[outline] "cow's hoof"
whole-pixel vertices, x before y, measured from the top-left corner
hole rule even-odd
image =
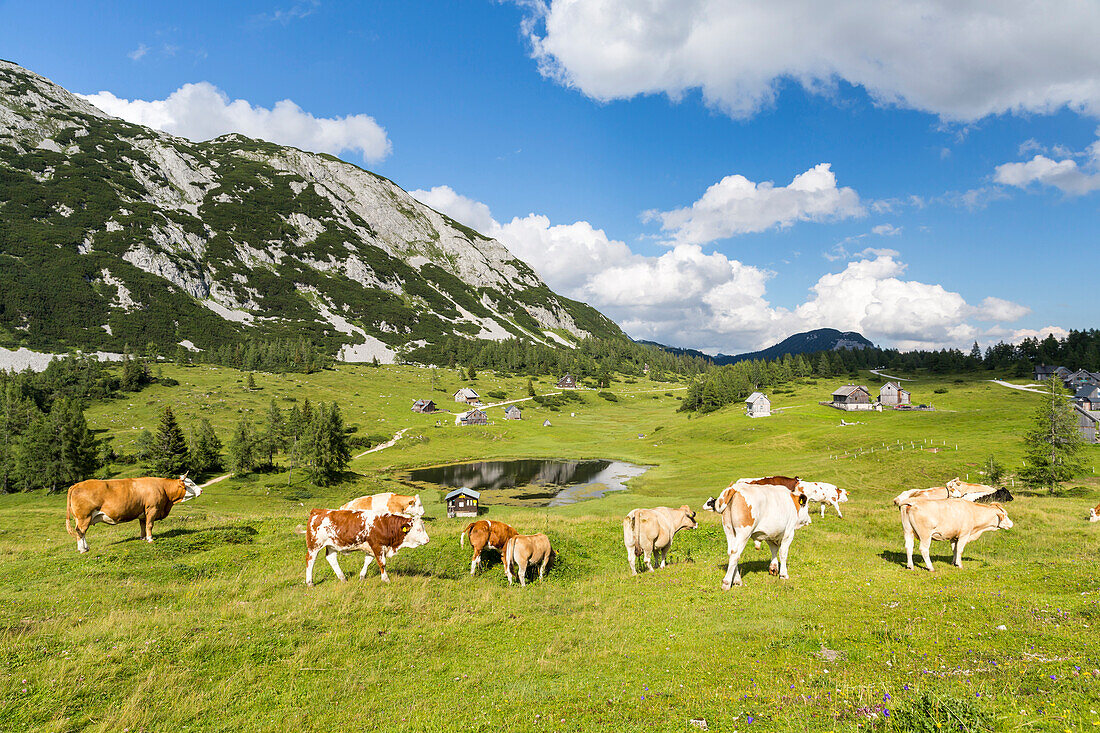
[[[914,570],[914,566],[912,565],[907,565],[906,568],[908,570]]]
[[[780,574],[779,577],[782,580],[788,580],[789,578],[790,577],[786,574]]]
[[[314,587],[314,583],[310,582],[308,582],[306,583],[307,587]]]
[[[778,566],[774,563],[769,565],[769,574],[773,576],[779,574]]]
[[[723,591],[727,591],[731,589],[731,584],[725,581],[724,580],[721,584],[721,588]]]

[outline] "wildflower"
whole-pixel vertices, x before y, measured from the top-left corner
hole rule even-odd
[[[754,720],[753,716],[747,716],[747,724],[752,724]]]
[[[884,702],[887,702],[891,700],[892,699],[889,693],[886,693],[883,698]]]

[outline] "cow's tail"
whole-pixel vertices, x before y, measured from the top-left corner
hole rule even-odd
[[[72,488],[71,486],[67,493],[65,522],[67,533],[74,537],[78,537],[72,526],[70,521],[70,517],[73,516],[72,511]]]
[[[516,538],[513,536],[506,541],[504,549],[504,556],[506,571],[510,576],[514,553],[515,542]]]
[[[304,525],[300,524],[294,528],[293,533],[300,535],[304,535],[307,533]]]
[[[477,522],[472,522],[466,526],[460,536],[460,547],[464,547],[465,541],[467,537],[476,523]]]
[[[633,511],[624,518],[623,523],[624,545],[628,548],[632,548],[636,556],[642,556],[643,554],[638,538],[636,527],[636,518]]]

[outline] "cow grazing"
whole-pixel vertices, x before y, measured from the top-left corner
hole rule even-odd
[[[425,511],[419,495],[413,496],[400,495],[390,492],[385,492],[372,495],[359,497],[348,502],[341,506],[340,509],[362,511],[385,512],[410,516],[423,517]]]
[[[1090,514],[1089,521],[1094,522],[1100,521],[1100,504],[1098,506],[1090,510]]]
[[[338,552],[365,551],[366,558],[358,577],[364,578],[372,559],[377,560],[382,580],[388,582],[385,560],[402,548],[422,546],[430,540],[421,518],[388,513],[379,514],[350,510],[335,510],[313,509],[306,527],[307,558],[306,575],[306,586],[313,586],[313,566],[319,552],[323,549],[327,560],[341,582],[346,580],[338,561]]]
[[[465,540],[468,535],[474,552],[471,562],[470,574],[474,575],[481,562],[481,554],[487,548],[496,549],[504,558],[504,549],[507,542],[510,538],[518,535],[517,531],[509,525],[500,521],[484,520],[479,520],[468,524],[460,537],[460,546],[464,546]]]
[[[796,530],[811,523],[805,494],[798,488],[792,490],[783,485],[766,485],[735,482],[725,489],[717,499],[709,498],[703,508],[720,514],[727,541],[729,565],[721,586],[724,591],[742,583],[738,561],[750,538],[767,541],[772,551],[772,560],[769,567],[770,574],[777,574],[783,579],[788,578],[787,567],[788,551]]]
[[[102,523],[112,525],[135,520],[139,521],[139,538],[153,543],[152,532],[154,522],[168,516],[173,506],[199,496],[203,490],[185,474],[177,479],[151,477],[103,480],[86,480],[71,486],[68,491],[66,509],[66,531],[77,540],[77,548],[80,553],[88,552],[86,534],[91,524]],[[69,519],[75,520],[75,530]]]
[[[986,504],[1011,502],[1014,498],[1006,488],[997,488],[987,485],[964,482],[957,477],[946,484],[951,497],[962,498],[972,502]]]
[[[677,509],[666,507],[632,510],[623,521],[624,544],[626,548],[631,573],[637,575],[636,558],[643,555],[645,564],[650,571],[654,570],[652,562],[654,554],[660,554],[660,567],[665,568],[668,550],[675,534],[681,529],[696,529],[698,525],[695,518],[695,512],[685,505]]]
[[[738,479],[738,483],[747,483],[761,485],[783,485],[790,490],[801,489],[809,501],[819,502],[822,517],[824,517],[826,504],[833,506],[839,517],[843,517],[839,504],[848,501],[847,491],[827,482],[813,482],[802,480],[798,477],[772,476],[771,477],[749,478]],[[756,542],[757,548],[760,542]]]
[[[900,507],[905,543],[908,569],[913,569],[913,551],[914,537],[918,538],[920,550],[928,571],[934,570],[929,554],[931,540],[944,540],[951,541],[954,554],[954,565],[961,567],[962,554],[966,545],[988,531],[1011,528],[1013,524],[1001,504],[980,505],[961,498],[948,498],[943,500],[910,499],[903,502]]]
[[[516,565],[521,586],[525,586],[527,571],[530,566],[538,565],[538,576],[541,581],[544,577],[545,572],[555,553],[551,546],[549,539],[545,534],[523,535],[516,534],[508,539],[505,545],[504,556],[504,562],[509,585],[513,584],[512,565]]]

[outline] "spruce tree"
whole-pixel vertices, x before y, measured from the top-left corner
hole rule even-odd
[[[218,470],[221,466],[221,456],[222,444],[208,420],[204,418],[200,422],[197,429],[193,429],[191,439],[189,469],[195,476]]]
[[[60,399],[54,402],[51,412],[52,431],[57,442],[58,466],[58,478],[63,486],[68,486],[93,476],[101,464],[98,442],[88,428],[80,402]]]
[[[186,472],[188,467],[188,445],[183,432],[176,420],[170,406],[166,406],[163,413],[157,430],[153,437],[153,443],[148,463],[149,469],[155,474],[162,477],[176,477]]]
[[[1060,379],[1055,376],[1049,380],[1049,390],[1043,397],[1034,415],[1032,428],[1024,436],[1026,464],[1019,474],[1026,485],[1034,487],[1048,487],[1052,493],[1059,483],[1069,480],[1082,469],[1078,455],[1084,443],[1078,427],[1078,420]]]
[[[249,472],[256,466],[255,445],[255,435],[250,422],[246,416],[242,416],[238,424],[228,447],[230,460],[234,473],[241,475]]]
[[[536,392],[534,388],[533,381],[530,377],[527,383],[527,392],[530,397],[536,396]]]
[[[259,449],[267,467],[274,465],[274,456],[285,448],[287,430],[283,415],[274,398],[270,402],[263,431],[259,438]]]
[[[254,376],[251,372],[248,374],[247,385],[247,389],[251,391],[257,389],[257,387]]]
[[[340,409],[335,402],[328,408],[322,403],[314,413],[314,417],[305,439],[304,453],[306,460],[306,471],[311,481],[321,486],[329,485],[336,480],[349,464],[351,457]]]

